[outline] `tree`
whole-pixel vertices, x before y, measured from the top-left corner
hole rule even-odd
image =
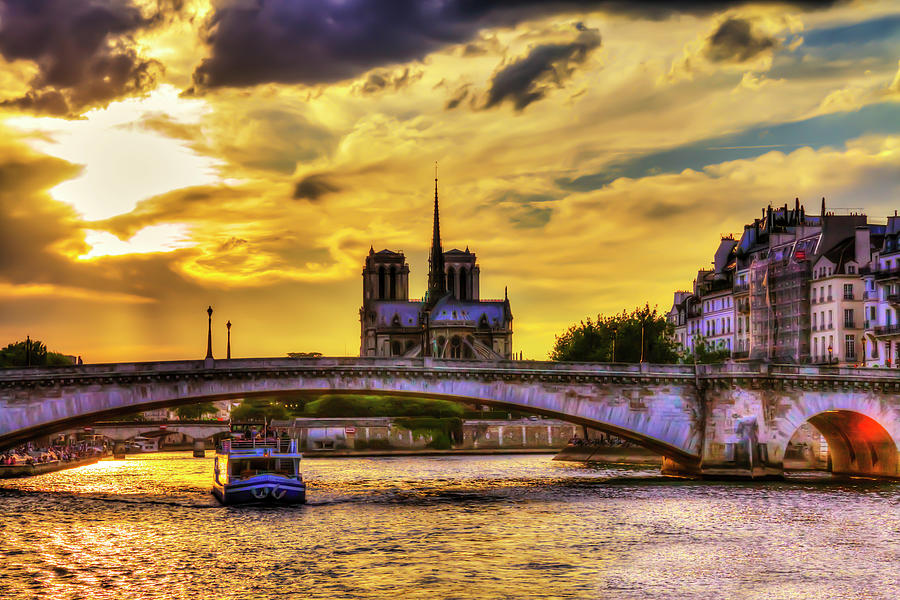
[[[203,403],[187,405],[176,408],[176,413],[179,419],[184,420],[201,420],[204,415],[215,414],[218,412],[218,408],[211,402],[205,402]]]
[[[50,366],[65,366],[74,364],[74,359],[57,352],[48,352],[46,345],[38,340],[29,340],[15,342],[0,350],[0,367]]]
[[[610,316],[599,314],[595,322],[590,317],[573,326],[557,337],[554,347],[549,354],[550,359],[556,361],[606,362],[638,362],[643,358],[643,362],[660,363],[676,363],[679,356],[672,334],[672,327],[656,307],[651,308],[647,304],[632,311]]]
[[[730,350],[722,347],[716,348],[704,338],[697,336],[694,342],[694,351],[685,353],[682,358],[682,362],[687,363],[698,363],[705,364],[720,363],[730,358],[731,354]]]
[[[236,407],[232,410],[231,417],[233,421],[256,420],[263,420],[270,421],[274,419],[280,420],[289,418],[288,410],[282,405],[272,398],[247,398],[242,401],[240,405]]]

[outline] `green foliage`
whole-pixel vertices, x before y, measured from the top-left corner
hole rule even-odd
[[[589,318],[571,327],[556,339],[555,346],[548,356],[555,361],[608,362],[621,362],[638,363],[641,358],[642,328],[643,332],[643,362],[658,363],[675,363],[679,357],[676,345],[672,337],[672,327],[656,307],[650,308],[648,304],[630,311],[610,316],[598,315],[596,322]]]
[[[211,402],[187,405],[178,407],[175,411],[179,419],[186,420],[197,420],[202,419],[204,415],[216,414],[218,411],[217,407]]]
[[[264,420],[269,421],[276,419],[280,420],[289,418],[288,410],[280,403],[271,398],[247,398],[242,401],[240,405],[234,408],[231,413],[232,421]]]
[[[685,353],[682,358],[682,362],[687,363],[698,363],[705,364],[720,363],[730,358],[731,352],[726,348],[716,348],[703,338],[698,336],[694,341],[694,353]]]
[[[395,424],[411,431],[418,436],[430,436],[433,440],[426,445],[430,448],[444,450],[452,448],[454,441],[462,441],[463,420],[458,417],[441,418],[427,417],[402,417],[394,420]]]
[[[304,414],[313,417],[397,417],[401,416],[416,417],[461,417],[464,411],[462,406],[454,402],[422,398],[375,396],[356,396],[326,395],[306,404]]]
[[[323,356],[321,352],[290,352],[286,355],[291,358],[319,358]]]
[[[57,352],[48,352],[46,345],[38,340],[28,340],[12,343],[0,351],[0,367],[6,367],[45,366],[67,366],[75,363],[71,358]]]

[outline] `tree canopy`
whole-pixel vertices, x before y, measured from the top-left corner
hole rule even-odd
[[[264,420],[269,421],[273,419],[285,419],[289,418],[289,414],[284,405],[271,398],[247,398],[242,401],[240,405],[232,409],[231,414],[232,421],[255,420]]]
[[[72,358],[57,352],[49,352],[45,344],[38,340],[19,341],[9,344],[6,348],[0,349],[0,367],[51,366],[65,366],[74,364]]]
[[[217,407],[211,402],[204,402],[204,403],[185,405],[186,406],[179,406],[175,411],[180,420],[197,420],[202,419],[204,415],[215,415],[218,411]]]
[[[316,417],[381,417],[385,416],[400,417],[431,417],[436,418],[461,417],[464,411],[462,406],[450,401],[422,398],[376,396],[355,396],[327,395],[305,404],[304,415]]]
[[[564,333],[556,337],[555,346],[549,354],[550,359],[556,361],[606,362],[639,362],[642,357],[642,338],[643,340],[643,362],[662,363],[676,363],[680,357],[672,335],[672,327],[656,307],[651,308],[648,304],[631,311],[613,315],[599,315],[595,321],[589,318],[569,327]]]
[[[731,354],[730,350],[726,348],[716,348],[704,338],[696,337],[694,343],[694,352],[685,354],[682,359],[684,363],[698,363],[705,364],[720,363],[730,358]]]

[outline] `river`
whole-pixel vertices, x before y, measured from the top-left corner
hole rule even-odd
[[[0,598],[148,599],[417,598],[559,598],[896,599],[900,591],[900,484],[865,481],[834,482],[811,475],[787,482],[753,484],[706,482],[659,478],[655,468],[593,467],[551,461],[549,455],[310,459],[303,462],[310,504],[295,508],[219,507],[209,492],[213,459],[193,459],[188,452],[135,456],[27,479],[0,481]]]

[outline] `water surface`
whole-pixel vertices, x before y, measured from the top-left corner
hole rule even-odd
[[[713,483],[659,478],[657,469],[611,466],[602,468],[550,461],[550,455],[320,459],[303,461],[310,504],[296,508],[220,507],[209,492],[213,459],[194,459],[187,453],[136,456],[27,479],[0,481],[0,598],[225,598],[381,598],[617,598],[896,599],[900,591],[900,485],[867,481],[833,482],[812,476],[786,483]]]

